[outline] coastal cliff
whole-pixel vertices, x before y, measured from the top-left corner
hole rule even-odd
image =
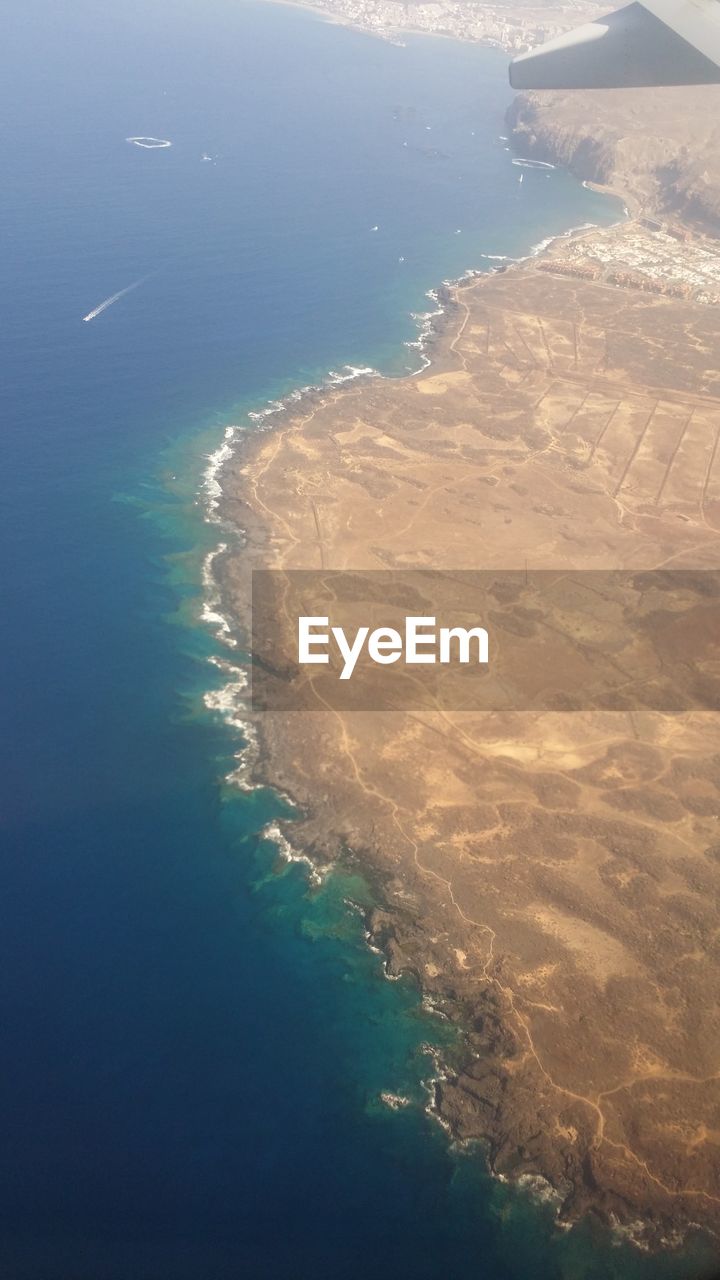
[[[637,210],[649,216],[681,219],[712,235],[720,234],[720,130],[716,124],[720,99],[714,87],[682,90],[645,90],[575,93],[521,93],[514,99],[507,116],[515,146],[528,156],[563,165],[580,178],[621,192]]]

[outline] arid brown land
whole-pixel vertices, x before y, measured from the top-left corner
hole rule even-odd
[[[406,969],[467,1033],[462,1066],[437,1085],[437,1109],[456,1137],[486,1139],[493,1169],[508,1175],[541,1174],[557,1188],[567,1220],[591,1209],[657,1242],[695,1223],[720,1230],[720,716],[711,712],[453,713],[438,710],[345,714],[322,710],[256,716],[263,749],[259,774],[291,792],[307,816],[287,828],[291,840],[322,858],[348,848],[380,885],[385,903],[368,922],[393,974]],[[448,292],[448,312],[427,372],[399,381],[376,379],[319,395],[280,417],[272,431],[254,436],[225,473],[224,515],[247,530],[248,547],[219,563],[226,600],[245,624],[251,567],[388,569],[587,568],[718,567],[720,557],[720,308],[557,272],[542,259]]]

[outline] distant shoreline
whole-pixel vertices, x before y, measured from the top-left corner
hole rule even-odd
[[[668,128],[671,99],[665,98],[660,134],[668,130],[664,151],[659,152],[653,125],[656,113],[651,90],[634,90],[626,111],[616,92],[607,98],[583,92],[518,93],[508,109],[508,124],[518,146],[539,157],[550,158],[601,193],[618,195],[633,216],[642,214],[672,220],[703,235],[717,236],[720,223],[720,176],[715,175],[716,146],[706,137],[694,162],[685,155],[683,130]],[[330,0],[325,4],[304,0],[264,0],[271,3],[309,11],[324,21],[402,46],[404,36],[430,36],[502,51],[509,57],[594,17],[597,7],[540,10],[524,3],[490,10],[481,5],[464,10],[462,20],[454,6],[445,13],[440,3],[435,25],[414,25],[411,5],[396,5],[402,21],[375,24],[371,14],[387,12],[387,7],[375,0],[375,10],[366,5],[361,15],[354,14],[348,0]],[[703,123],[716,111],[716,101],[703,95],[702,87],[692,92],[680,122],[692,134],[702,134]],[[694,170],[709,166],[710,176]]]
[[[391,24],[384,26],[376,25],[371,22],[358,20],[344,13],[322,5],[314,4],[309,0],[263,0],[264,3],[271,3],[312,12],[326,22],[360,32],[397,45],[402,45],[404,36],[423,36],[441,39],[448,39],[496,49],[508,53],[518,52],[522,49],[529,47],[529,43],[517,42],[516,32],[514,41],[489,34],[471,34],[466,29],[451,30],[441,27],[436,29],[414,25],[410,22],[399,25]],[[538,9],[518,4],[507,12],[526,14],[531,25],[536,29],[538,18]],[[482,15],[482,7],[478,6],[477,18]]]

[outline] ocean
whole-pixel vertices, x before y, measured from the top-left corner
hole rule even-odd
[[[228,423],[255,430],[247,412],[349,364],[396,374],[418,365],[416,313],[428,308],[426,290],[498,255],[515,256],[575,224],[616,220],[622,210],[559,171],[519,169],[501,135],[509,95],[504,54],[438,39],[409,38],[401,48],[286,7],[220,0],[36,1],[5,14],[0,79],[3,184],[0,267],[2,442],[2,771],[0,1276],[12,1280],[214,1280],[221,1277],[470,1280],[630,1280],[686,1274],[685,1262],[653,1263],[589,1225],[559,1236],[548,1208],[488,1177],[478,1152],[454,1153],[423,1107],[437,1052],[453,1053],[453,1031],[422,1009],[412,983],[386,981],[352,905],[370,902],[373,890],[349,869],[314,887],[302,866],[285,863],[265,828],[286,809],[271,791],[242,792],[226,781],[242,744],[207,696],[223,679],[210,660],[223,649],[203,619],[203,564],[219,538],[207,520],[202,477]],[[383,1091],[409,1097],[412,1105],[392,1111],[378,1097]]]

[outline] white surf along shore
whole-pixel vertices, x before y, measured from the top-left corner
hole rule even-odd
[[[251,790],[249,779],[257,752],[257,738],[248,717],[247,692],[249,683],[247,654],[243,657],[236,626],[225,610],[220,586],[214,571],[216,561],[233,548],[241,548],[244,531],[229,523],[220,512],[223,493],[222,474],[249,431],[270,430],[275,416],[296,408],[307,397],[319,396],[358,379],[385,377],[372,367],[346,365],[339,371],[330,370],[322,381],[296,388],[282,398],[267,401],[263,407],[247,412],[245,424],[227,424],[217,448],[207,456],[198,498],[206,522],[222,531],[223,537],[205,557],[202,568],[202,596],[200,604],[200,621],[209,628],[224,651],[236,651],[236,662],[230,662],[227,656],[213,656],[207,660],[226,678],[222,686],[209,689],[203,697],[207,711],[220,715],[243,739],[235,756],[236,764],[226,777],[226,783]],[[532,246],[527,254],[518,257],[480,252],[478,258],[491,265],[468,269],[457,279],[443,281],[442,286],[428,290],[426,296],[432,305],[427,311],[410,314],[417,328],[417,336],[403,344],[418,353],[418,368],[398,376],[416,377],[432,365],[430,350],[448,306],[441,300],[441,288],[450,291],[468,281],[511,266],[517,266],[543,253],[553,244],[595,227],[595,223],[584,223],[542,240]]]
[[[320,383],[297,388],[281,399],[269,400],[262,408],[246,413],[246,423],[226,426],[219,446],[207,456],[198,498],[205,521],[224,535],[205,557],[202,568],[202,594],[199,619],[210,629],[223,653],[210,656],[208,661],[220,673],[223,683],[206,691],[203,700],[208,712],[220,716],[240,738],[234,756],[234,765],[225,778],[226,785],[249,791],[261,785],[251,781],[260,746],[252,723],[248,719],[249,656],[244,654],[236,626],[225,611],[221,588],[215,573],[215,562],[230,551],[242,549],[244,531],[222,517],[223,472],[250,431],[271,430],[275,416],[296,408],[306,397],[321,395],[356,379],[386,376],[371,367],[346,365],[340,372],[331,371]],[[404,344],[419,355],[418,367],[398,376],[415,377],[432,365],[431,348],[448,307],[441,299],[441,288],[451,291],[466,281],[519,265],[545,252],[553,244],[598,225],[585,223],[539,241],[522,257],[480,252],[479,259],[491,265],[468,269],[458,278],[426,292],[432,308],[411,315],[417,327],[417,336]],[[278,820],[270,822],[260,834],[273,845],[282,861],[304,866],[310,886],[319,886],[332,871],[332,864],[322,864],[292,844]],[[450,1127],[439,1112],[436,1102],[436,1086],[446,1072],[439,1049],[428,1043],[423,1048],[431,1062],[431,1072],[423,1084],[425,1099],[423,1110],[451,1136]],[[519,1181],[526,1193],[540,1203],[549,1204],[557,1211],[560,1203],[555,1189],[541,1177]],[[413,1104],[402,1095],[387,1089],[378,1099],[393,1110]],[[428,1014],[446,1020],[446,1015],[425,995],[421,1004]],[[364,934],[366,944],[375,954],[381,954],[366,923]],[[387,980],[396,980],[384,958],[381,971]],[[463,1152],[476,1145],[469,1140],[452,1144]],[[364,909],[348,900],[347,909],[365,915]],[[292,808],[292,799],[284,794],[281,798]]]

